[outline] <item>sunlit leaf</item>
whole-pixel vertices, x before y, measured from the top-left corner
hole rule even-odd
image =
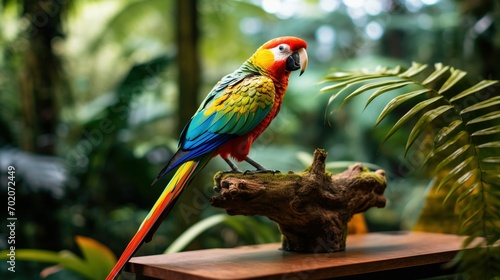
[[[453,194],[476,174],[478,170],[477,169],[474,169],[470,170],[464,174],[459,178],[457,180],[452,186],[449,190],[446,196],[443,201],[443,204],[446,203],[446,202]]]
[[[440,129],[438,133],[434,137],[434,143],[435,141],[437,145],[444,145],[443,141],[448,141],[447,139],[453,135],[456,132],[461,135],[464,136],[464,134],[468,135],[469,134],[465,131],[460,129],[462,124],[462,120],[458,119],[453,121],[448,125]],[[433,149],[439,149],[439,146],[437,146]],[[457,137],[455,134],[454,138]]]
[[[427,85],[433,82],[442,76],[443,74],[447,72],[450,67],[448,66],[444,66],[440,63],[439,63],[435,65],[435,69],[437,69],[422,82],[423,85]]]
[[[341,71],[343,70],[335,69],[336,68],[330,70],[332,71],[332,72],[324,77],[322,81],[320,82],[336,81],[340,81],[350,79],[354,76],[358,76],[360,74],[356,72]]]
[[[448,90],[454,85],[462,79],[467,73],[467,72],[458,69],[455,69],[451,70],[451,75],[441,87],[438,92],[439,94],[443,94],[444,92]]]
[[[479,148],[500,148],[500,141],[493,141],[495,142],[490,142],[482,144],[477,146]]]
[[[481,81],[475,85],[463,91],[450,99],[450,102],[455,102],[458,100],[468,96],[479,92],[484,89],[493,85],[499,82],[500,81],[494,80],[484,80],[482,81]]]
[[[360,87],[346,97],[339,107],[340,107],[346,102],[354,97],[359,95],[369,90],[383,86],[392,84],[402,81],[400,80],[384,80],[386,81],[375,82],[364,85]]]
[[[405,123],[415,115],[426,107],[442,98],[441,96],[437,96],[430,99],[423,101],[419,103],[409,110],[406,114],[402,116],[385,136],[382,142],[383,144],[389,138]],[[382,121],[382,118],[379,116],[375,125],[375,126]]]
[[[384,93],[403,87],[407,85],[413,84],[413,82],[407,81],[405,82],[400,82],[393,84],[381,87],[370,96],[366,103],[365,108],[377,97]]]
[[[463,154],[469,150],[472,146],[473,145],[467,144],[459,148],[449,155],[437,165],[436,170],[436,171],[440,171],[446,168],[447,169],[448,165]]]
[[[383,72],[386,74],[389,75],[395,75],[399,74],[401,70],[401,66],[398,65],[392,69],[389,69]]]
[[[405,153],[407,152],[410,147],[426,127],[427,125],[433,121],[436,117],[441,116],[447,111],[453,109],[453,106],[448,105],[444,105],[426,112],[417,122],[410,133],[405,149]]]
[[[458,210],[461,234],[472,235],[463,245],[486,246],[491,247],[478,247],[473,251],[467,251],[455,260],[461,264],[461,268],[472,269],[475,274],[493,267],[492,249],[491,245],[500,240],[500,193],[499,189],[500,175],[500,138],[500,126],[497,121],[500,120],[500,112],[497,108],[500,104],[500,95],[492,91],[484,92],[499,81],[485,80],[469,87],[465,86],[466,72],[436,63],[433,72],[426,77],[422,77],[427,66],[412,62],[412,66],[402,73],[396,72],[392,76],[386,75],[387,80],[394,78],[399,80],[384,85],[382,81],[367,80],[365,84],[352,91],[344,100],[342,104],[368,90],[377,89],[366,101],[365,109],[376,98],[385,92],[402,91],[403,93],[390,101],[378,116],[375,127],[405,102],[429,92],[439,93],[438,97],[431,97],[412,106],[392,127],[383,139],[383,143],[413,117],[422,114],[409,134],[405,149],[405,154],[420,135],[433,136],[435,147],[425,156],[424,165],[434,174],[445,172],[444,177],[436,187],[446,191],[443,203],[458,195],[456,203],[460,203]],[[473,259],[486,259],[485,263],[472,262]],[[384,68],[377,68],[378,73],[390,72]],[[484,236],[484,241],[476,242],[478,236]],[[356,76],[374,75],[360,72]],[[436,118],[441,118],[439,122],[435,122]],[[415,86],[423,89],[415,90]],[[349,92],[351,88],[342,92]],[[500,264],[498,269],[500,274]]]
[[[419,74],[427,68],[427,66],[426,64],[422,64],[424,65],[414,62],[412,62],[412,66],[404,72],[398,75],[400,77],[406,78],[410,78]]]
[[[493,112],[492,112],[482,115],[467,122],[467,125],[469,125],[482,122],[495,120],[496,119],[500,119],[500,111],[495,111]]]
[[[361,82],[372,79],[383,78],[383,76],[379,75],[365,75],[367,76],[356,77],[347,80],[343,82],[338,83],[328,86],[324,87],[319,91],[324,92],[326,92],[345,87],[348,87],[353,85],[359,82]]]
[[[478,187],[479,187],[481,183],[480,182],[476,182],[469,186],[469,188],[465,191],[463,191],[457,199],[457,204],[461,202],[465,199],[470,195],[475,192]]]
[[[422,165],[428,164],[426,163],[435,156],[445,151],[456,144],[466,136],[468,136],[467,132],[463,131],[459,131],[454,137],[446,141],[445,141],[438,145],[434,147],[430,153],[427,156],[424,161]]]
[[[329,99],[327,105],[328,106],[335,101],[338,96],[341,96],[337,93],[335,94],[333,94]],[[341,108],[336,109],[338,110]]]
[[[500,164],[500,156],[495,156],[497,157],[487,157],[482,159],[482,162],[489,163],[491,163]]]
[[[479,130],[471,134],[473,135],[470,136],[480,136],[496,134],[500,133],[500,125],[496,126],[490,127],[480,130]]]
[[[460,129],[460,125],[463,123],[461,119],[459,119],[453,121],[445,127],[441,128],[434,138],[434,140],[436,143],[440,143],[442,142],[455,132],[456,132],[459,127]],[[459,132],[466,132],[462,130],[462,131]],[[434,148],[437,149],[437,148],[438,147]]]
[[[438,191],[444,186],[452,179],[455,177],[461,176],[461,175],[465,169],[467,169],[472,161],[476,158],[472,156],[462,162],[449,171],[441,181],[437,188],[437,192]]]
[[[464,109],[460,112],[460,115],[464,115],[464,114],[472,112],[478,110],[496,106],[499,105],[500,105],[500,95],[498,96],[492,97],[491,99],[487,99],[480,102],[474,104]]]
[[[400,105],[405,102],[411,99],[429,92],[431,91],[428,89],[422,89],[420,90],[414,91],[401,95],[397,96],[390,101],[385,107],[380,114],[375,124],[376,127],[390,112],[391,112]]]

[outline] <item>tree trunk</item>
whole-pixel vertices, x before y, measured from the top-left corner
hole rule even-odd
[[[178,127],[179,133],[182,129],[184,124],[188,122],[198,107],[198,102],[197,97],[200,84],[200,67],[198,51],[198,36],[199,38],[198,24],[197,0],[176,0],[176,13],[178,57],[178,86],[179,90],[178,109],[178,119],[180,126]]]
[[[58,117],[57,95],[61,92],[62,68],[60,60],[54,52],[53,43],[58,39],[62,38],[61,29],[61,13],[66,7],[57,1],[23,0],[24,16],[29,20],[30,24],[25,34],[27,38],[27,47],[24,54],[25,64],[20,74],[22,106],[25,127],[23,145],[24,150],[47,155],[53,155],[55,151],[56,138],[55,133]]]
[[[23,17],[28,20],[29,24],[22,40],[24,64],[19,72],[20,92],[24,124],[23,137],[21,145],[24,150],[43,155],[54,155],[56,144],[56,129],[58,122],[59,109],[57,103],[57,97],[62,91],[63,72],[60,60],[54,51],[53,43],[62,38],[61,15],[67,7],[64,1],[48,0],[23,0]],[[25,223],[32,223],[36,225],[33,235],[34,237],[33,243],[39,248],[56,250],[60,248],[61,241],[59,220],[57,216],[57,211],[61,202],[54,198],[49,193],[41,192],[33,195],[29,201],[25,201],[29,207],[31,215]]]

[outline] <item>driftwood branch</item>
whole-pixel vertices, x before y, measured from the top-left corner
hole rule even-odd
[[[304,252],[333,252],[345,250],[345,240],[348,222],[354,214],[364,212],[373,207],[383,208],[387,202],[383,194],[386,187],[386,180],[384,170],[370,172],[359,163],[351,166],[344,172],[336,175],[326,172],[325,167],[326,152],[318,149],[314,154],[314,160],[311,167],[300,173],[276,174],[258,174],[250,175],[217,173],[214,179],[219,195],[211,198],[210,203],[215,207],[225,209],[229,215],[260,215],[265,216],[278,223],[283,239],[282,245],[284,250]]]

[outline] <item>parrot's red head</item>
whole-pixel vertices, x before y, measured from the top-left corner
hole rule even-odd
[[[306,50],[307,46],[306,42],[300,38],[288,36],[290,37],[280,37],[270,40],[260,47],[250,59],[251,63],[261,70],[262,72],[279,80],[288,78],[291,72],[300,69],[300,76],[306,70],[308,59]]]

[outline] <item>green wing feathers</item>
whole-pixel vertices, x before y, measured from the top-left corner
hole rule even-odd
[[[202,131],[208,131],[212,133],[223,134],[243,135],[249,132],[257,126],[265,117],[269,112],[273,106],[275,97],[275,88],[272,80],[263,76],[251,76],[244,79],[240,82],[224,89],[202,108],[193,118],[191,126],[196,128],[191,132]]]

